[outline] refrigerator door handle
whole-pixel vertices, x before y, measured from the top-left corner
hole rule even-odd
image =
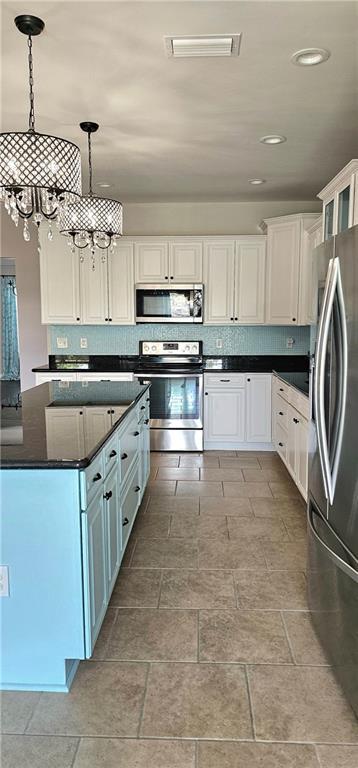
[[[316,365],[316,374],[314,380],[314,389],[313,393],[316,418],[317,441],[326,498],[330,498],[331,477],[329,457],[327,433],[325,421],[324,390],[324,386],[325,382],[324,377],[329,329],[332,311],[337,278],[337,268],[335,263],[335,259],[332,258],[329,263],[318,330],[317,342]]]
[[[308,526],[313,536],[318,542],[320,546],[324,548],[329,557],[337,567],[358,584],[358,562],[344,544],[337,536],[325,519],[324,523],[337,540],[341,548],[342,548],[346,551],[348,556],[356,563],[357,569],[353,568],[349,563],[344,560],[331,549],[323,540],[316,530],[314,523],[313,515],[315,514],[312,508],[308,507]]]
[[[346,314],[340,267],[338,258],[336,258],[337,266],[337,278],[336,282],[337,300],[337,306],[340,318],[339,327],[340,338],[339,340],[341,351],[341,368],[338,372],[340,379],[340,406],[337,424],[338,423],[336,444],[331,473],[331,477],[329,499],[331,505],[333,504],[342,447],[346,406],[347,392],[348,364],[348,348],[347,335]]]

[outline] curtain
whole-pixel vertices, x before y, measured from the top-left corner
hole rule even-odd
[[[15,276],[1,276],[1,317],[2,321],[1,326],[2,355],[1,368],[1,378],[7,380],[15,380],[20,378],[19,352],[18,339],[16,279]]]

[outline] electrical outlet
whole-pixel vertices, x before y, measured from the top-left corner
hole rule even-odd
[[[57,337],[56,342],[57,348],[67,348],[68,346],[68,341],[67,337]]]
[[[290,337],[289,336],[286,340],[286,346],[288,349],[292,349],[294,345],[295,341],[294,338]]]
[[[222,339],[216,339],[216,348],[221,349],[223,345],[222,343]]]
[[[81,338],[80,341],[80,347],[83,348],[87,348],[88,344],[87,343],[87,338]]]
[[[9,595],[9,584],[8,567],[6,566],[0,566],[0,597],[8,597]]]

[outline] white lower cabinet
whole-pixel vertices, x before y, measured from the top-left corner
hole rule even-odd
[[[84,573],[84,607],[86,654],[87,659],[91,656],[102,623],[107,609],[108,597],[106,542],[106,519],[102,485],[86,511],[81,514],[82,540],[82,550]]]
[[[273,440],[276,449],[295,482],[303,497],[307,500],[308,480],[308,430],[309,402],[308,397],[300,393],[294,388],[284,383],[277,377],[273,377],[272,400],[272,408]]]
[[[204,446],[206,450],[214,449],[218,450],[227,448],[250,449],[255,445],[261,449],[271,449],[271,374],[224,374],[206,373],[204,377]]]
[[[83,373],[75,372],[67,373],[59,370],[57,371],[35,372],[36,386],[46,382],[57,381],[64,383],[74,381],[86,382],[107,381],[133,381],[134,377],[132,373],[102,372],[91,372]]]
[[[84,413],[85,409],[81,406],[77,407],[70,406],[62,407],[56,407],[48,406],[45,411],[47,454],[49,459],[57,457],[59,454],[71,458],[74,456],[83,456],[85,453],[85,430],[84,421],[85,417]]]

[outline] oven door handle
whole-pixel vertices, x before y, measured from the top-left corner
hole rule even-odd
[[[203,374],[188,374],[184,373],[160,374],[148,374],[142,373],[144,374],[134,374],[134,377],[138,379],[144,379],[163,378],[188,378],[193,379],[198,378],[202,378]]]

